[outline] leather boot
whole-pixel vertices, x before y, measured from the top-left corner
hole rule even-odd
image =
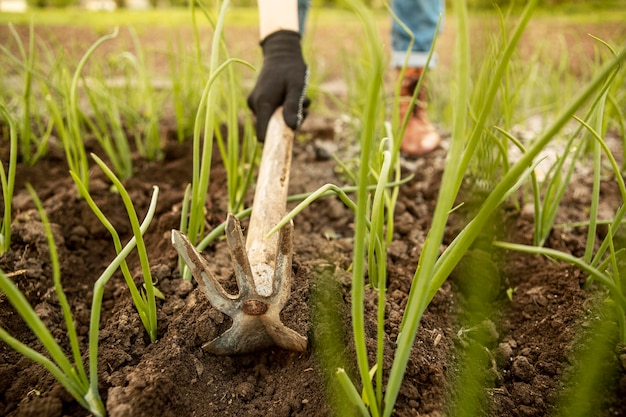
[[[401,152],[407,156],[415,157],[424,155],[436,149],[441,144],[441,137],[429,120],[426,113],[426,91],[422,81],[422,87],[417,96],[417,99],[413,108],[405,130],[400,148]],[[400,94],[399,107],[400,124],[403,120],[408,110],[411,99],[423,70],[422,68],[407,68],[403,75]],[[398,75],[402,75],[400,70]]]

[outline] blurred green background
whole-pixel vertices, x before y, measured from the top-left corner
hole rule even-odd
[[[576,12],[612,8],[626,8],[626,0],[539,0],[540,7],[547,8],[555,12]],[[57,8],[72,7],[81,5],[85,0],[27,0],[28,6],[36,8]],[[516,6],[523,7],[525,2],[512,0],[468,0],[468,4],[470,8],[484,8],[491,9],[496,5],[501,7]],[[154,7],[184,7],[189,4],[189,0],[146,0]],[[342,0],[312,0],[313,7],[340,7]],[[236,0],[231,3],[237,7],[251,7],[256,5],[256,0]],[[384,8],[384,0],[363,0],[364,3],[375,8]],[[125,8],[132,0],[114,0],[118,8]],[[10,0],[0,0],[0,4],[8,1]],[[446,1],[450,4],[450,0]]]

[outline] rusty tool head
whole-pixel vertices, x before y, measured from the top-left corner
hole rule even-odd
[[[239,292],[236,296],[227,293],[209,270],[208,264],[184,235],[176,230],[172,231],[172,243],[191,270],[195,278],[213,306],[233,319],[232,327],[220,336],[202,346],[211,353],[223,355],[246,353],[277,345],[288,350],[305,351],[307,344],[307,339],[283,324],[280,319],[280,312],[289,298],[291,285],[292,225],[285,226],[280,233],[271,295],[265,296],[258,293],[253,277],[251,267],[245,250],[243,237],[239,221],[234,215],[228,215],[226,234],[231,253],[234,270]]]
[[[288,300],[291,290],[292,230],[293,224],[283,227],[278,235],[267,236],[270,230],[279,223],[285,212],[294,132],[284,124],[282,109],[278,109],[270,119],[257,180],[253,206],[245,244],[239,220],[232,214],[227,215],[226,236],[231,252],[239,294],[235,296],[228,294],[210,272],[207,262],[184,235],[177,231],[172,231],[172,243],[191,271],[213,306],[233,319],[233,326],[223,334],[206,344],[205,348],[215,354],[233,354],[250,352],[276,345],[289,350],[304,351],[307,345],[307,339],[280,322],[280,312]]]

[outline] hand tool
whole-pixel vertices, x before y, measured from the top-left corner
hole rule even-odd
[[[257,179],[251,215],[244,247],[244,238],[239,220],[232,213],[227,216],[226,237],[231,253],[234,272],[239,291],[237,295],[228,294],[210,271],[208,262],[182,233],[172,230],[172,243],[187,265],[212,306],[233,319],[232,327],[203,346],[209,352],[220,355],[248,353],[276,345],[288,350],[305,351],[307,346],[307,338],[287,327],[280,321],[280,312],[287,302],[291,291],[293,244],[293,222],[285,226],[277,234],[267,237],[268,232],[281,220],[285,213],[292,155],[294,132],[284,124],[281,107],[273,115],[269,122]]]

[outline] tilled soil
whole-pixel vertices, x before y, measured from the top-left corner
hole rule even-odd
[[[353,244],[353,214],[338,198],[328,197],[313,204],[295,219],[293,285],[290,299],[282,314],[283,323],[309,338],[309,348],[301,354],[275,348],[252,354],[228,357],[210,355],[201,347],[230,327],[230,320],[210,305],[194,281],[181,280],[177,266],[177,255],[170,243],[170,230],[178,228],[184,190],[191,177],[191,143],[178,144],[168,135],[163,161],[149,163],[135,156],[135,175],[125,183],[141,218],[146,211],[154,184],[160,189],[156,215],[145,237],[152,273],[165,299],[158,301],[159,341],[150,344],[120,273],[106,286],[100,332],[99,367],[100,390],[110,416],[342,416],[356,414],[337,385],[334,369],[342,366],[357,382],[350,319],[350,267]],[[492,239],[532,244],[533,210],[510,201],[499,211],[491,226],[435,296],[422,318],[396,407],[396,416],[441,416],[455,413],[451,408],[456,378],[463,373],[461,359],[467,347],[479,342],[481,351],[476,369],[483,379],[480,404],[482,416],[542,416],[550,414],[561,399],[583,337],[598,319],[594,306],[605,291],[600,285],[582,290],[586,276],[574,267],[542,257],[498,250],[489,244]],[[0,257],[0,268],[11,276],[63,347],[68,348],[61,311],[53,288],[50,259],[44,230],[24,185],[29,182],[35,188],[53,225],[61,263],[63,287],[71,303],[82,349],[86,351],[93,284],[116,254],[110,237],[84,201],[78,198],[61,151],[53,146],[49,154],[33,167],[18,165],[11,250]],[[385,333],[385,372],[389,370],[410,286],[429,227],[446,159],[447,137],[441,149],[418,160],[403,160],[403,174],[416,176],[401,188],[395,216],[396,231],[389,251]],[[0,347],[0,414],[7,416],[83,416],[89,414],[40,366],[24,358],[2,343]],[[339,120],[311,116],[302,128],[302,138],[295,143],[289,194],[312,191],[326,183],[345,184],[335,162],[324,151],[326,144],[340,141],[332,133]],[[605,362],[607,385],[597,392],[597,416],[626,416],[626,351],[618,345]],[[91,170],[92,197],[126,240],[132,231],[121,201],[97,166]],[[587,220],[592,178],[584,167],[574,177],[556,221],[559,225]],[[226,217],[225,171],[215,151],[206,218],[209,228],[217,227]],[[586,227],[554,228],[546,246],[581,256],[585,249]],[[0,294],[0,326],[39,351],[42,347],[5,298]],[[458,201],[466,204],[452,216],[443,245],[449,244],[482,199],[468,181]],[[204,251],[215,275],[232,287],[233,278],[229,250],[221,240]],[[614,177],[607,175],[602,180],[601,212],[609,218],[622,203]],[[374,363],[376,328],[376,292],[367,289],[365,308],[370,363]],[[128,261],[137,283],[141,282],[141,268],[134,254]],[[476,282],[486,285],[478,307],[474,298]],[[0,148],[3,163],[8,160],[8,143],[1,137]],[[89,150],[99,152],[94,143],[88,143]]]
[[[350,272],[353,214],[335,197],[316,202],[295,219],[293,283],[292,295],[281,316],[289,327],[310,338],[309,349],[302,354],[277,349],[227,358],[206,353],[201,346],[231,326],[229,320],[210,305],[195,283],[183,280],[178,275],[176,254],[170,243],[170,230],[178,227],[184,187],[191,174],[190,145],[172,142],[166,148],[164,161],[150,164],[136,159],[136,175],[125,183],[140,214],[146,211],[153,184],[160,188],[157,212],[146,238],[152,273],[166,300],[158,301],[159,341],[150,344],[122,278],[116,274],[105,291],[100,338],[99,363],[100,390],[111,416],[213,416],[217,415],[330,416],[334,407],[343,405],[338,414],[350,413],[334,380],[333,370],[340,366],[355,374],[350,326]],[[540,257],[480,248],[472,249],[487,262],[462,264],[436,295],[422,319],[396,409],[397,415],[444,415],[462,350],[473,333],[467,329],[466,312],[472,310],[470,283],[493,270],[498,279],[490,284],[488,303],[479,325],[488,357],[483,364],[487,383],[485,415],[545,416],[556,402],[585,323],[592,319],[591,305],[598,290],[581,290],[585,276],[575,268]],[[48,247],[41,222],[23,186],[27,181],[37,190],[53,226],[61,260],[63,285],[73,309],[82,347],[86,346],[93,283],[115,255],[110,237],[83,200],[78,199],[62,157],[53,152],[34,167],[19,166],[11,250],[0,257],[0,268],[10,274],[55,336],[65,347],[64,326],[52,282]],[[398,328],[420,251],[427,233],[446,154],[445,148],[416,161],[405,161],[405,174],[414,173],[416,177],[402,187],[396,213],[396,235],[389,252],[385,366],[390,366]],[[2,416],[78,416],[87,414],[45,370],[1,344]],[[328,182],[342,185],[334,160],[319,157],[314,140],[296,142],[289,193],[309,192]],[[124,209],[103,173],[95,168],[91,170],[93,198],[124,237],[131,233]],[[510,204],[501,211],[502,227],[492,235],[514,242],[532,243],[532,216]],[[563,204],[557,223],[580,220],[589,203],[590,176],[578,176]],[[626,379],[623,367],[613,355],[614,383],[605,392],[597,415],[624,415]],[[223,169],[215,158],[206,223],[213,228],[225,219]],[[3,296],[0,300],[0,318],[3,328],[37,349],[40,345]],[[554,230],[547,246],[579,254],[584,248],[585,228]],[[216,275],[226,281],[233,277],[226,243],[218,242],[204,252]],[[366,317],[370,349],[375,345],[376,293],[367,290]],[[608,213],[619,201],[614,179],[603,180],[603,207]],[[446,243],[463,224],[462,213],[451,221]],[[131,256],[130,269],[140,283],[140,264]],[[510,301],[505,290],[515,289]],[[305,126],[305,136],[315,137]]]

